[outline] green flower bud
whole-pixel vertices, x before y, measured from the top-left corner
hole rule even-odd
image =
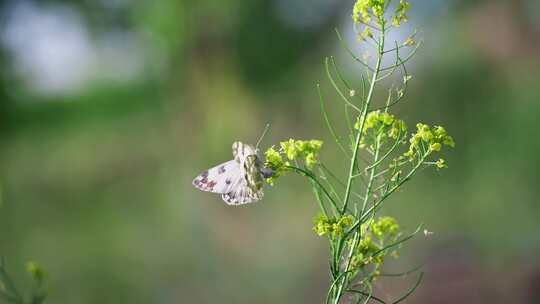
[[[360,33],[360,37],[363,41],[364,40],[367,38],[373,38],[373,34],[371,30],[369,29],[371,28],[365,27],[361,34]]]
[[[420,138],[425,142],[429,142],[434,136],[430,129],[428,125],[420,123],[418,123],[417,126],[417,133]]]
[[[447,168],[448,167],[445,162],[445,160],[441,158],[442,159],[437,160],[435,163],[436,167],[439,169]]]
[[[444,139],[443,142],[444,144],[453,148],[455,147],[455,143],[452,137],[447,135]]]
[[[297,144],[294,139],[289,139],[289,141],[283,142],[280,143],[281,147],[281,148],[284,152],[289,160],[293,160],[297,157],[298,153]]]
[[[445,129],[443,128],[445,127],[439,126],[435,126],[433,130],[433,132],[436,136],[441,137],[445,137],[447,134]]]
[[[354,217],[351,215],[344,215],[340,220],[341,224],[345,227],[351,227],[354,221]]]
[[[403,137],[407,132],[407,127],[404,121],[402,120],[395,119],[390,130],[388,134],[388,136],[394,139],[398,139],[399,136]]]
[[[403,83],[405,84],[412,79],[412,76],[410,75],[406,75],[408,76],[404,76],[403,79]]]
[[[278,152],[272,147],[265,152],[266,162],[266,166],[274,169],[275,168],[281,167],[283,165],[283,161],[282,157],[279,152]]]
[[[381,114],[380,115],[379,120],[384,124],[389,126],[392,125],[395,119],[394,116],[389,114],[390,113],[384,112]]]
[[[314,152],[318,152],[321,148],[322,147],[323,141],[319,140],[310,140],[309,145],[310,149]]]
[[[413,46],[417,43],[415,41],[412,37],[408,37],[410,38],[407,38],[403,44],[403,46],[407,46],[408,47]]]
[[[437,152],[441,150],[442,145],[439,143],[433,143],[429,145],[429,149],[432,151],[436,151]]]
[[[46,273],[43,269],[38,263],[32,261],[28,261],[26,265],[26,269],[27,271],[36,281],[41,282],[45,279],[46,275]]]
[[[316,158],[314,153],[308,153],[305,159],[306,165],[308,168],[312,168],[317,162]]]
[[[284,161],[282,155],[272,147],[271,147],[264,152],[266,160],[265,163],[265,167],[272,169],[273,175],[265,180],[267,183],[273,186],[278,178],[290,170],[287,166],[290,166],[289,162]]]

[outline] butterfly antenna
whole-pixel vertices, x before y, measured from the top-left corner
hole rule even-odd
[[[267,123],[263,132],[256,144],[256,150],[258,150],[259,145],[262,140],[267,132],[270,126],[270,125],[271,124]]]

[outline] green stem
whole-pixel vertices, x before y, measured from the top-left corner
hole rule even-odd
[[[10,295],[6,293],[6,296],[10,296],[12,298],[14,302],[18,303],[22,303],[22,298],[20,294],[16,288],[14,284],[6,270],[4,266],[4,263],[3,258],[1,263],[0,270],[0,278],[3,278],[4,281],[6,286],[7,291],[8,291],[13,294],[11,295]]]
[[[314,183],[316,182],[311,181],[313,190],[315,194],[316,198],[322,213],[326,216],[328,215],[327,211],[323,203],[320,192],[320,188]]]
[[[317,91],[319,96],[321,109],[324,119],[329,130],[336,143],[338,146],[347,157],[349,154],[342,144],[333,127],[329,119],[325,106],[324,100],[320,89],[320,85],[318,83],[317,86]]]
[[[345,274],[341,283],[339,286],[335,299],[334,304],[338,304],[342,294],[343,290],[346,286],[348,282],[348,274],[350,271],[350,267],[353,255],[360,238],[360,233],[356,232],[353,239],[353,243],[351,245],[348,256],[347,257],[347,263],[344,272]]]
[[[375,178],[375,173],[377,166],[380,162],[378,161],[380,150],[380,145],[381,135],[377,136],[374,159],[375,163],[373,166],[369,167],[370,172],[370,176],[368,182],[368,186],[366,187],[366,191],[364,195],[364,198],[361,211],[357,216],[358,218],[362,216],[363,216],[368,200],[369,199]]]
[[[341,278],[343,276],[347,274],[347,272],[342,272],[344,273],[339,274],[336,278],[332,283],[330,287],[330,291],[327,296],[326,303],[328,303],[330,299],[330,293],[333,289],[336,284]]]
[[[371,171],[370,176],[364,197],[362,209],[361,213],[356,217],[360,217],[363,213],[369,197],[370,195],[371,189],[373,185],[374,177],[377,165],[370,168]],[[350,265],[353,257],[354,251],[358,242],[361,237],[361,231],[359,230],[354,233],[354,237],[352,245],[346,260],[347,262],[345,269],[345,272],[349,272]],[[381,145],[380,144],[381,136],[377,136],[375,151],[375,162],[377,163]],[[345,276],[339,290],[338,289],[338,294],[340,293],[347,283],[347,276]],[[338,297],[336,301],[340,301]],[[336,304],[339,302],[335,302]]]
[[[387,303],[383,300],[368,293],[362,291],[351,289],[350,289],[346,291],[352,293],[357,293],[368,298],[368,300],[371,299],[375,300],[377,302],[384,304],[386,304]]]
[[[385,25],[384,18],[379,18],[381,25],[381,29],[379,41],[377,62],[373,74],[368,93],[363,110],[360,116],[361,120],[360,128],[357,131],[353,153],[351,160],[347,182],[347,186],[343,203],[343,207],[340,213],[342,216],[346,211],[349,200],[355,173],[354,171],[356,167],[360,142],[362,138],[365,121],[369,106],[372,100],[375,86],[381,65],[383,57],[385,33]],[[340,283],[334,299],[334,304],[338,304],[342,295],[344,289],[348,283],[348,275],[349,269],[356,245],[356,244],[360,238],[360,231],[356,231],[354,236],[353,243],[349,252],[343,278]],[[373,167],[364,198],[363,209],[367,202],[373,181],[373,177],[375,169]],[[378,137],[375,163],[377,161],[378,154],[380,147],[380,137]],[[340,259],[341,252],[338,257]]]
[[[21,304],[23,303],[21,299],[17,297],[11,295],[7,293],[0,291],[0,299],[4,299],[7,302],[15,303],[17,304]]]
[[[371,103],[375,86],[376,80],[378,75],[382,60],[382,47],[384,47],[384,22],[383,25],[380,39],[381,39],[379,47],[379,54],[374,72],[371,81],[370,86],[363,110],[360,116],[361,120],[360,128],[357,131],[353,153],[350,166],[346,190],[343,204],[343,208],[341,211],[341,215],[345,212],[348,204],[353,180],[354,172],[357,162],[359,147],[362,136],[362,133],[366,119],[367,112],[368,112],[370,103]]]
[[[358,226],[365,221],[368,214],[369,214],[375,209],[380,206],[380,204],[394,192],[402,185],[410,179],[423,163],[429,154],[430,153],[426,153],[418,162],[413,169],[409,172],[405,178],[401,180],[398,184],[393,187],[386,193],[382,196],[380,200],[375,203],[363,214],[359,220],[353,227],[355,227],[357,223],[359,225]]]
[[[334,199],[327,190],[313,174],[303,169],[293,166],[286,166],[284,167],[295,171],[305,176],[310,178],[312,181],[316,183],[319,188],[320,188],[331,203],[337,213],[340,210],[337,205],[337,204]]]
[[[393,304],[397,304],[401,302],[411,295],[416,289],[419,285],[422,280],[423,276],[423,271],[419,276],[414,286],[403,296],[397,300],[391,303]]]
[[[398,146],[402,139],[401,136],[401,130],[396,140],[392,147],[388,150],[388,152],[384,155],[377,161],[373,164],[369,166],[365,169],[366,171],[372,169],[376,168],[379,164],[385,160],[389,155],[391,155]]]
[[[340,96],[344,101],[347,104],[360,113],[361,111],[358,107],[348,100],[348,99],[343,93],[336,83],[332,76],[331,72],[330,72],[328,56],[325,60],[325,65],[327,76],[335,90],[337,91]],[[332,62],[335,64],[332,57]]]

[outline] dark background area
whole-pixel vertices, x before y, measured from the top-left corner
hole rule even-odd
[[[288,176],[266,191],[264,201],[241,209],[227,206],[216,195],[204,194],[191,187],[191,180],[202,170],[231,158],[231,142],[238,140],[254,143],[268,121],[272,126],[262,148],[289,138],[320,138],[326,141],[321,157],[328,162],[341,157],[324,126],[314,84],[322,82],[334,118],[342,115],[342,103],[332,92],[324,75],[323,58],[333,54],[349,79],[357,79],[362,67],[354,65],[341,47],[333,29],[337,27],[351,44],[355,43],[350,14],[354,1],[320,0],[188,0],[0,1],[0,251],[19,285],[28,282],[22,270],[25,260],[38,260],[49,272],[50,303],[321,303],[328,287],[326,241],[312,232],[312,219],[318,212],[308,184],[298,177]],[[422,223],[435,234],[417,238],[407,245],[400,260],[390,265],[389,271],[399,272],[424,263],[425,281],[409,303],[538,303],[540,299],[540,204],[540,138],[538,134],[540,107],[540,3],[535,0],[493,1],[412,0],[411,22],[402,28],[404,35],[418,27],[425,43],[408,66],[413,76],[407,98],[392,110],[412,126],[418,121],[444,125],[457,144],[447,156],[448,170],[421,173],[387,204],[382,213],[397,217],[407,231]],[[407,289],[407,280],[387,279],[375,290],[387,300]]]

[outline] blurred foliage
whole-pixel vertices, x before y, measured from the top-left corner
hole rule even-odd
[[[130,31],[144,38],[146,64],[138,78],[121,84],[99,81],[69,94],[44,94],[34,91],[17,68],[8,48],[0,49],[0,185],[2,196],[0,210],[0,254],[9,258],[11,265],[23,265],[26,260],[39,260],[49,272],[49,303],[169,303],[173,302],[282,303],[307,303],[321,300],[327,282],[326,265],[318,263],[327,255],[321,240],[312,234],[310,215],[316,211],[308,186],[295,177],[284,177],[277,192],[269,187],[263,202],[244,208],[229,208],[217,197],[197,192],[189,183],[200,171],[230,157],[230,144],[237,139],[254,142],[268,121],[273,125],[264,145],[290,137],[331,139],[325,132],[316,97],[315,82],[323,78],[322,56],[342,53],[332,28],[344,24],[350,4],[323,7],[329,14],[312,27],[296,27],[279,16],[279,1],[39,1],[39,5],[67,5],[79,13],[93,38],[110,31]],[[406,265],[427,263],[426,284],[412,302],[433,303],[433,293],[448,302],[537,303],[538,290],[539,213],[540,145],[535,136],[540,112],[538,18],[521,18],[529,2],[455,1],[446,11],[433,4],[422,13],[423,1],[411,1],[422,16],[433,16],[416,25],[424,30],[425,46],[416,58],[408,98],[395,108],[408,123],[420,120],[445,126],[458,145],[446,161],[450,168],[434,180],[435,173],[425,173],[389,202],[385,214],[400,216],[400,225],[411,228],[421,220],[435,235],[415,243],[417,249],[402,253]],[[337,148],[324,146],[320,157],[339,164]],[[465,281],[460,294],[438,288]],[[2,1],[1,16],[9,15],[14,1]],[[349,77],[358,67],[338,56],[339,63],[350,68]],[[315,2],[295,0],[289,3],[309,9]],[[339,99],[335,98],[336,117],[343,114]],[[518,42],[504,54],[496,51]],[[497,13],[497,18],[482,18]]]

